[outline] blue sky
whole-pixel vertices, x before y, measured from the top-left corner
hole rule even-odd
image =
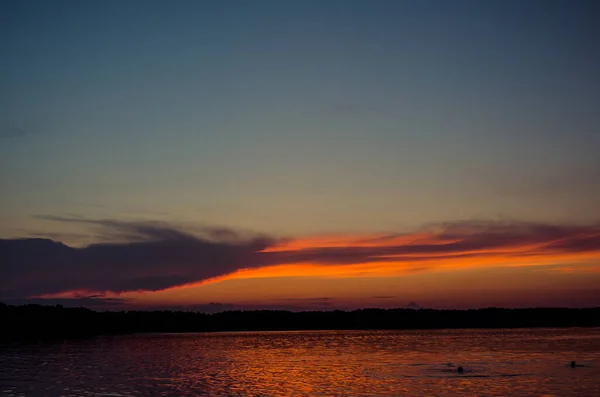
[[[596,222],[600,217],[600,72],[598,4],[584,1],[249,1],[4,1],[0,7],[0,175],[3,195],[0,199],[0,234],[9,237],[53,231],[68,233],[67,226],[40,219],[35,215],[73,215],[91,218],[151,219],[223,225],[285,235],[406,230],[433,223],[462,219],[513,219],[552,222]]]

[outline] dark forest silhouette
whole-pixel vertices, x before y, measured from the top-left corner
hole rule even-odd
[[[198,332],[231,331],[292,330],[334,330],[475,328],[565,327],[577,327],[600,326],[600,308],[573,309],[569,308],[544,308],[510,309],[493,308],[465,310],[403,309],[364,309],[352,311],[312,311],[298,312],[267,310],[243,311],[228,311],[210,314],[178,311],[142,311],[98,312],[85,308],[67,308],[59,305],[55,306],[29,305],[13,306],[0,303],[0,340],[58,340],[90,336],[153,332]]]

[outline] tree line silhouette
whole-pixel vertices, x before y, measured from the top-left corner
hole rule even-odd
[[[600,308],[539,308],[517,309],[492,308],[463,310],[405,309],[363,309],[351,311],[313,311],[295,312],[278,310],[228,311],[210,314],[195,312],[173,311],[110,311],[98,312],[85,308],[69,308],[58,305],[54,306],[32,305],[13,306],[0,303],[0,341],[30,340],[60,340],[98,335],[108,335],[155,332],[200,332],[233,331],[294,330],[432,329],[453,328],[510,328],[533,327],[581,327],[600,326]]]

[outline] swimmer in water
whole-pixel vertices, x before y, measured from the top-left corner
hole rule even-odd
[[[585,365],[580,364],[576,364],[576,362],[575,361],[571,361],[569,366],[572,368],[581,367],[585,367]]]
[[[457,370],[458,373],[463,373],[464,371],[463,367],[461,366],[459,366]]]

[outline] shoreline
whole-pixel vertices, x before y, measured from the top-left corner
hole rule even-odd
[[[330,331],[421,331],[430,330],[554,328],[560,329],[600,327],[600,308],[538,308],[516,309],[495,308],[456,310],[416,309],[362,309],[351,311],[305,311],[297,312],[268,310],[246,311],[227,311],[209,314],[198,312],[166,311],[140,311],[102,312],[84,308],[70,308],[59,306],[26,305],[20,306],[1,305],[0,310],[0,342],[66,340],[98,336],[234,332]]]

